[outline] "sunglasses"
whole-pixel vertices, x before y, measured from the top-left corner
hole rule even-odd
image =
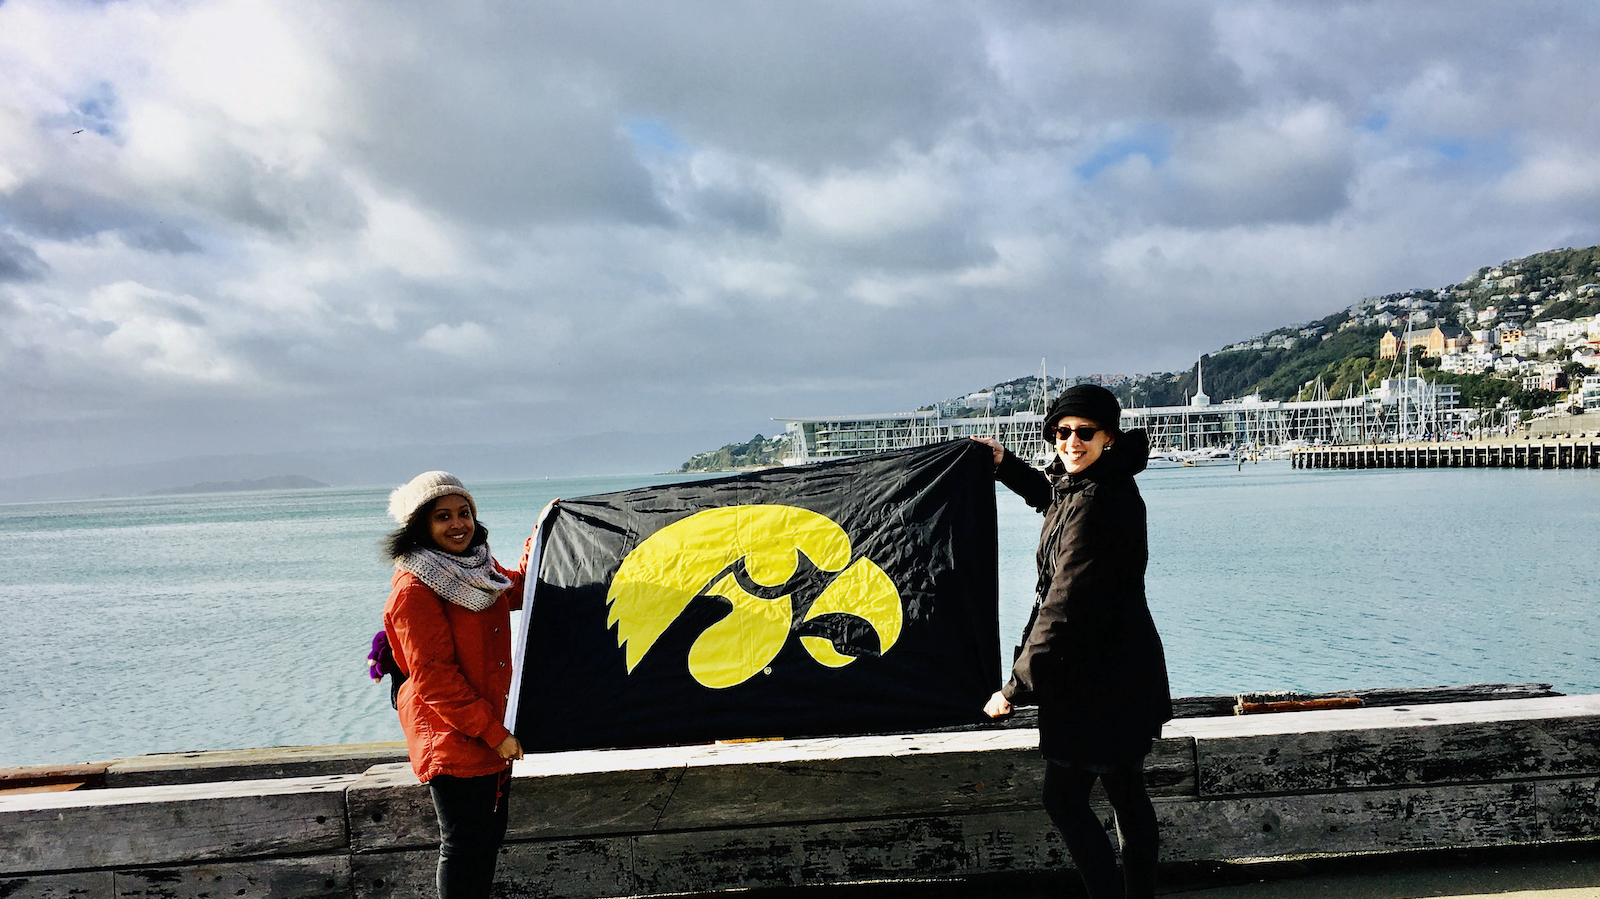
[[[1076,428],[1062,427],[1052,428],[1052,438],[1062,441],[1066,441],[1074,434],[1084,443],[1092,442],[1097,433],[1105,429],[1093,426],[1080,426]]]

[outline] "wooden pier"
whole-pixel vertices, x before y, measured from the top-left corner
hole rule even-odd
[[[1535,440],[1513,440],[1353,445],[1299,448],[1291,456],[1293,467],[1304,469],[1467,468],[1473,467],[1543,469],[1600,468],[1600,436],[1576,438],[1543,438]]]
[[[586,899],[891,880],[933,880],[1061,869],[1071,864],[1039,801],[1043,765],[1034,728],[545,754],[515,764],[511,823],[497,878],[496,896]],[[1521,845],[1600,839],[1600,700],[1600,694],[1183,719],[1170,722],[1146,769],[1162,832],[1163,863]],[[429,793],[404,763],[371,765],[362,772],[0,795],[0,895],[9,899],[161,897],[319,897],[357,899],[430,895],[439,836]]]

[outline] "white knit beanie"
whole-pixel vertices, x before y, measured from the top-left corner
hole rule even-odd
[[[460,479],[445,471],[429,471],[418,475],[406,484],[394,490],[389,497],[388,514],[403,527],[417,511],[438,497],[458,493],[466,498],[472,510],[473,518],[477,517],[475,503]]]

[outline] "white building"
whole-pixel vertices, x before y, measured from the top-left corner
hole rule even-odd
[[[1460,374],[1481,374],[1493,370],[1498,357],[1492,353],[1484,352],[1470,352],[1443,355],[1440,360],[1440,370]]]
[[[1578,389],[1576,398],[1580,403],[1585,412],[1600,411],[1600,374],[1585,376]]]

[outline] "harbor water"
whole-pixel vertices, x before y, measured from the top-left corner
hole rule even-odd
[[[147,753],[401,739],[386,689],[366,679],[365,655],[387,595],[389,570],[376,545],[391,526],[383,514],[388,487],[371,487],[0,505],[0,657],[10,681],[0,696],[0,766],[101,760]],[[1150,512],[1149,594],[1177,696],[1291,689],[1312,691],[1498,682],[1545,682],[1566,693],[1600,693],[1600,471],[1476,470],[1295,471],[1285,461],[1206,468],[1153,469],[1138,478]],[[677,480],[682,476],[641,475],[470,484],[499,558],[512,563],[545,501]],[[1031,604],[1040,516],[999,488],[1001,619],[1005,660]]]

